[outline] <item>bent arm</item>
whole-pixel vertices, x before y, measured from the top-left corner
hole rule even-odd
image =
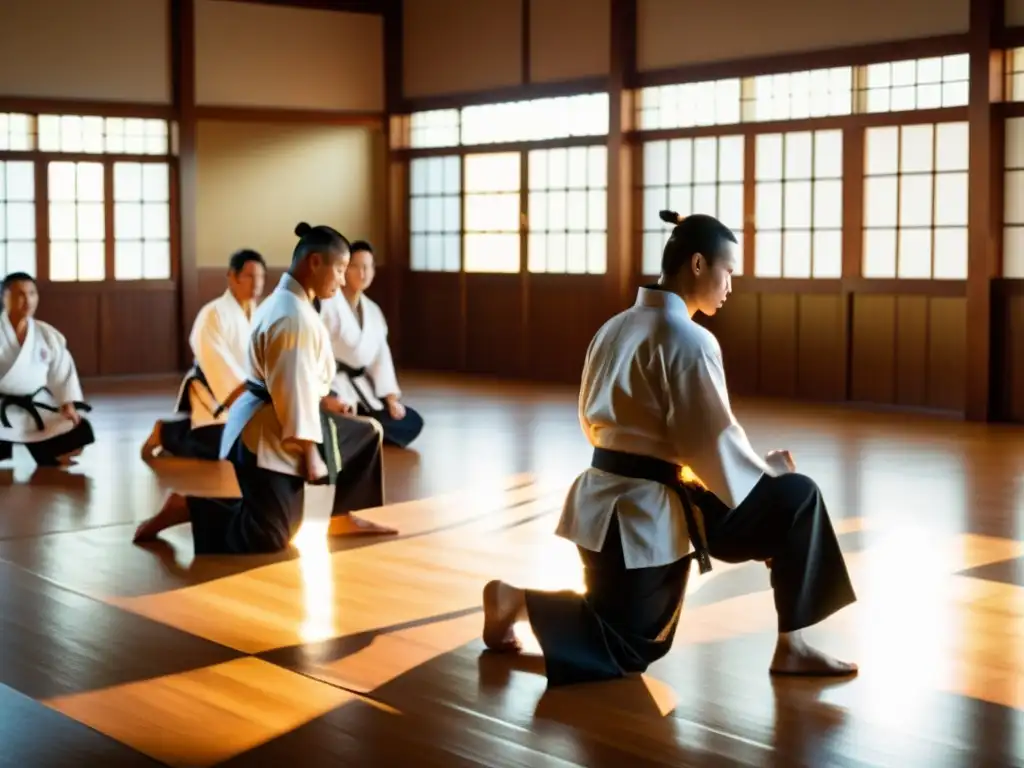
[[[50,363],[47,373],[47,387],[57,402],[62,405],[77,402],[82,402],[84,398],[74,359],[67,347],[66,339],[56,331],[52,331],[45,334],[44,341],[50,352]]]
[[[401,391],[397,381],[397,377],[392,356],[385,332],[381,337],[378,351],[374,359],[367,368],[374,385],[376,396],[382,398],[393,396],[397,398],[401,397]]]
[[[246,372],[242,364],[239,350],[235,349],[224,332],[218,313],[210,311],[202,318],[198,319],[191,335],[190,342],[197,362],[218,402],[227,405],[237,396],[244,384]]]
[[[679,373],[676,385],[671,387],[672,399],[669,427],[680,453],[703,484],[728,506],[734,508],[739,505],[762,476],[777,474],[752,447],[746,434],[732,412],[720,356],[710,351],[706,351]]]
[[[282,442],[297,444],[309,443],[320,444],[323,438],[320,417],[320,376],[317,363],[314,329],[304,328],[297,319],[287,319],[268,336],[264,362],[266,386],[270,394],[273,406],[280,425]]]

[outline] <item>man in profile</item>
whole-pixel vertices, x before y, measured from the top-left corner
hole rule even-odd
[[[543,651],[549,685],[602,680],[640,672],[669,652],[679,620],[691,561],[696,558],[702,573],[711,569],[711,556],[726,562],[764,561],[769,565],[779,632],[770,669],[772,674],[838,676],[856,673],[856,666],[829,657],[806,644],[802,631],[855,601],[854,592],[821,492],[813,480],[797,473],[788,450],[758,456],[731,410],[720,350],[716,337],[691,319],[698,310],[712,316],[727,299],[736,262],[735,235],[719,221],[707,215],[692,215],[679,220],[665,246],[659,283],[640,288],[634,306],[611,318],[597,333],[587,351],[579,400],[579,420],[594,450],[591,466],[576,479],[567,496],[557,533],[576,544],[584,566],[587,594],[523,590],[495,580],[484,587],[484,641],[491,650],[519,651],[513,623],[528,618]],[[684,467],[700,480],[684,483]]]
[[[255,251],[246,249],[234,253],[230,258],[227,273],[227,288],[222,295],[203,306],[195,319],[189,340],[195,363],[182,382],[175,408],[178,419],[157,422],[142,449],[143,459],[147,461],[159,454],[216,461],[229,408],[244,389],[252,316],[264,287],[266,267],[263,257]]]

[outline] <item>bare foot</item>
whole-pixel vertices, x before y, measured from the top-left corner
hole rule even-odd
[[[523,591],[497,580],[493,580],[486,584],[483,591],[484,625],[482,636],[486,646],[494,651],[518,653],[521,649],[521,645],[515,634],[514,625],[525,605],[525,595]]]
[[[187,503],[183,495],[171,492],[166,499],[163,506],[157,514],[139,525],[133,538],[133,543],[139,543],[155,540],[158,534],[164,530],[173,526],[189,522],[190,518]]]
[[[804,676],[839,677],[856,675],[858,671],[857,664],[842,662],[811,647],[801,640],[787,641],[781,636],[770,667],[770,673],[776,675]]]
[[[57,458],[58,465],[65,468],[75,465],[75,459],[82,453],[82,449],[77,449],[73,451],[62,455]]]
[[[147,462],[155,458],[162,448],[160,437],[160,433],[162,425],[162,421],[157,421],[154,426],[150,434],[144,443],[141,450],[141,456],[142,460]]]
[[[337,537],[367,535],[398,535],[398,530],[380,525],[355,516],[350,514],[332,516],[328,529],[328,535]]]

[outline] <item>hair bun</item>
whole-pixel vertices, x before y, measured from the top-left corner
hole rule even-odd
[[[304,237],[314,230],[312,226],[305,222],[301,222],[294,228],[294,234],[299,237]]]
[[[659,217],[663,222],[674,225],[680,224],[684,217],[681,217],[677,212],[669,210],[663,210],[659,212]]]

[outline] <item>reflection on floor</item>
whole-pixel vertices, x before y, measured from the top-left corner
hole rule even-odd
[[[1024,759],[1024,438],[1024,430],[765,402],[740,403],[738,410],[757,448],[792,448],[802,471],[816,478],[827,496],[861,601],[813,633],[825,648],[862,664],[858,680],[830,687],[794,680],[773,683],[766,674],[775,620],[764,566],[717,567],[704,579],[694,574],[674,652],[639,679],[547,692],[536,659],[510,660],[481,653],[479,595],[485,580],[498,576],[536,587],[580,588],[580,568],[572,547],[551,535],[565,486],[590,457],[575,418],[574,390],[424,378],[409,382],[407,400],[421,410],[428,424],[414,451],[387,452],[388,505],[365,516],[399,527],[398,538],[339,543],[324,538],[327,501],[320,488],[308,494],[307,521],[291,552],[279,557],[193,559],[187,528],[167,533],[165,545],[148,551],[129,544],[135,524],[154,510],[166,489],[233,495],[230,467],[166,460],[151,468],[138,460],[138,447],[172,397],[175,381],[121,384],[94,398],[97,441],[71,473],[35,469],[26,455],[0,472],[0,766],[170,765],[437,766],[887,765],[936,767],[1021,764]]]

